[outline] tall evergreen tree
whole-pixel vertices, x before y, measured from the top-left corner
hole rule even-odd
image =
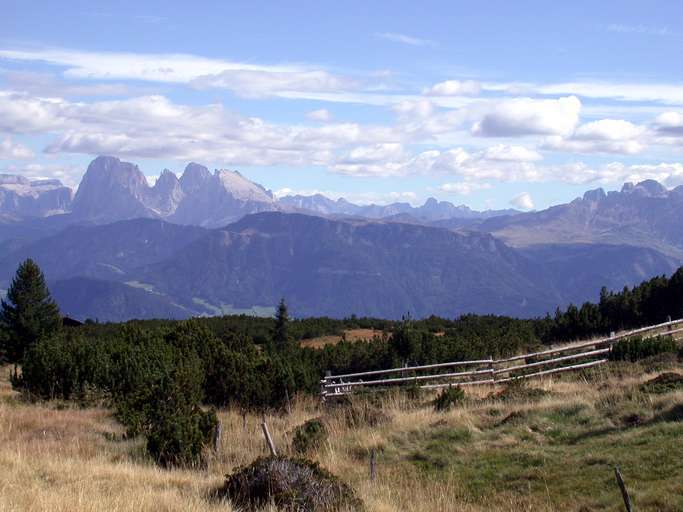
[[[42,272],[36,263],[31,258],[21,263],[9,288],[6,300],[1,301],[0,312],[0,324],[5,332],[2,340],[5,356],[9,362],[16,364],[22,362],[26,350],[38,340],[59,330],[61,326],[61,316],[58,307],[51,297]]]
[[[288,330],[289,319],[287,307],[284,298],[279,302],[275,317],[275,328],[273,334],[273,340],[275,348],[282,349],[289,347],[290,341]]]

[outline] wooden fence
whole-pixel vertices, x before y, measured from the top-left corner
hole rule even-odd
[[[660,335],[670,335],[676,338],[683,336],[683,319],[679,319],[593,340],[574,343],[542,351],[495,360],[491,357],[486,359],[450,362],[435,364],[335,375],[328,373],[321,381],[321,396],[324,402],[327,398],[348,395],[359,389],[368,388],[379,390],[400,384],[414,384],[423,389],[437,389],[455,385],[460,386],[503,383],[518,379],[524,379],[593,367],[607,362],[612,345],[618,341],[634,336],[652,337]]]

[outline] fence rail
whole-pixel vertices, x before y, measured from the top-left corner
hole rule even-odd
[[[557,373],[588,368],[606,363],[613,344],[626,338],[642,335],[646,338],[662,335],[674,336],[683,332],[683,318],[630,331],[593,340],[574,343],[546,350],[495,360],[491,357],[485,359],[451,362],[335,375],[328,373],[320,382],[322,399],[347,395],[352,393],[355,389],[376,386],[385,387],[405,383],[414,383],[424,389],[437,389],[455,385],[464,386],[503,383],[518,379],[524,379]],[[583,359],[591,359],[585,362],[576,362]],[[513,364],[522,360],[525,364]],[[568,361],[576,364],[565,365]]]

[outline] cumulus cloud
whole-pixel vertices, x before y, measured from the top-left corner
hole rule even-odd
[[[306,117],[311,120],[321,122],[328,122],[332,120],[332,116],[330,112],[326,109],[317,109],[319,110],[314,110],[307,113]]]
[[[652,135],[655,143],[670,145],[676,145],[683,146],[683,114],[679,112],[671,111],[660,114],[651,125]]]
[[[639,139],[643,136],[645,129],[625,120],[609,119],[603,119],[579,126],[570,137],[552,136],[545,139],[543,147],[548,149],[578,153],[604,153],[637,154],[644,150],[645,146]]]
[[[142,157],[225,162],[231,165],[327,165],[338,159],[341,152],[346,151],[354,165],[362,164],[370,159],[397,155],[404,134],[394,127],[366,125],[351,123],[329,123],[319,126],[278,125],[253,117],[246,117],[226,110],[219,104],[196,106],[177,104],[162,96],[152,96],[86,103],[36,97],[26,94],[0,93],[0,132],[56,135],[46,148],[47,153],[115,154],[125,157]]]
[[[444,150],[430,150],[415,154],[408,153],[402,145],[388,144],[381,144],[376,146],[360,148],[347,154],[330,165],[331,170],[342,174],[368,176],[392,176],[414,174],[447,174],[461,177],[470,183],[490,179],[496,179],[504,181],[537,180],[542,178],[538,168],[532,163],[541,159],[541,155],[532,150],[519,146],[499,145],[473,152],[460,147]]]
[[[533,200],[531,196],[528,192],[523,192],[513,198],[509,203],[516,208],[524,210],[531,210],[534,208],[534,204]]]
[[[0,159],[14,160],[17,159],[25,159],[32,158],[34,155],[32,151],[27,147],[21,144],[13,142],[11,138],[7,137],[0,141]]]
[[[557,99],[547,100],[539,100],[528,98],[518,98],[502,101],[493,105],[489,112],[484,115],[482,119],[473,125],[472,130],[473,135],[488,137],[511,137],[529,135],[566,135],[571,134],[578,123],[581,106],[580,100],[574,96],[570,96]]]
[[[449,80],[440,82],[427,89],[423,90],[423,94],[430,96],[446,96],[469,95],[476,95],[480,93],[481,89],[481,85],[478,81],[468,80],[463,81],[455,80]]]

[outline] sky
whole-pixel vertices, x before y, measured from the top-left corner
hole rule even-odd
[[[575,198],[591,188],[619,189],[624,182],[656,179],[669,188],[683,184],[683,68],[679,64],[683,46],[683,4],[675,1],[548,2],[544,1],[344,2],[178,1],[0,1],[0,173],[55,179],[76,188],[91,159],[103,153],[136,163],[152,183],[165,167],[179,173],[191,160],[215,168],[235,169],[279,195],[320,193],[361,203],[406,201],[418,206],[430,196],[479,209],[540,209]]]

